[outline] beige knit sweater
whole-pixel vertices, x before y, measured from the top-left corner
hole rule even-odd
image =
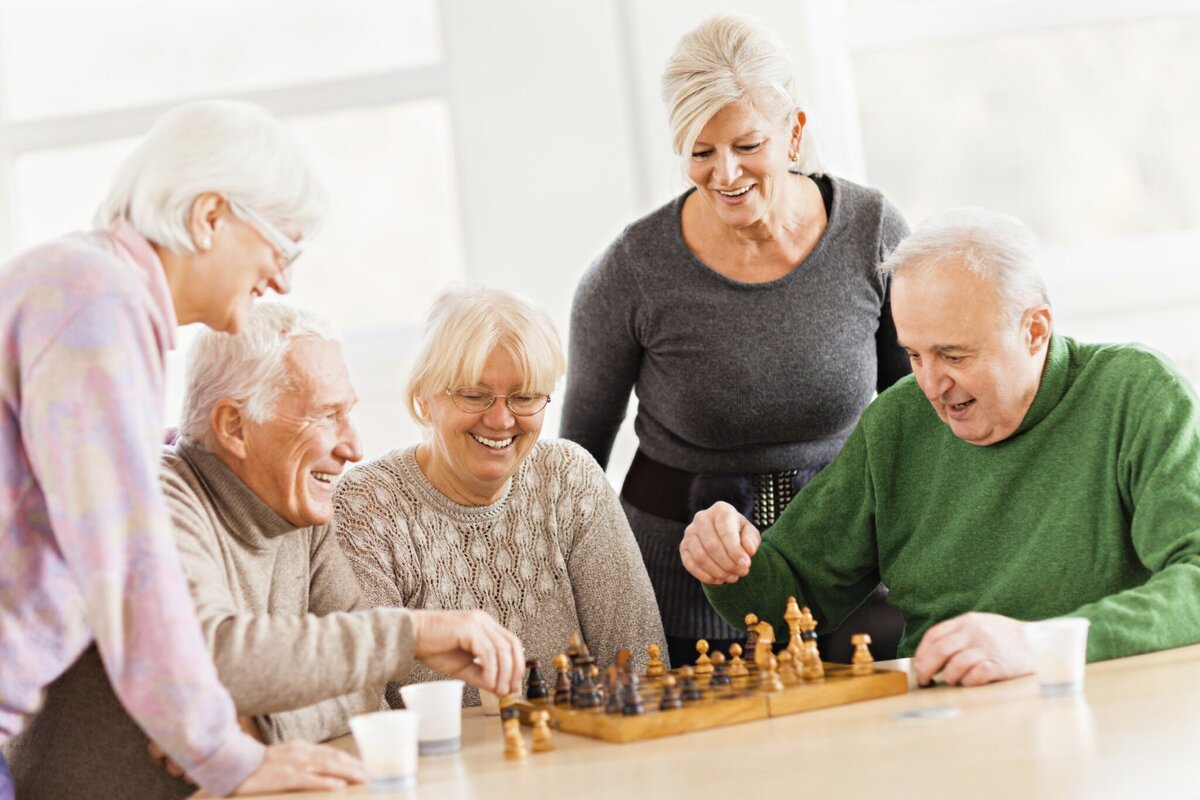
[[[376,605],[445,609],[484,609],[522,639],[528,657],[540,659],[548,679],[553,677],[552,657],[565,649],[570,633],[580,631],[602,668],[610,664],[619,648],[629,648],[639,669],[645,665],[647,643],[665,644],[652,587],[619,501],[593,457],[576,444],[559,440],[538,441],[496,502],[485,506],[463,506],[447,498],[424,476],[415,459],[415,447],[393,453],[348,472],[335,493],[338,536],[369,601]],[[429,681],[443,677],[417,664],[405,682]],[[466,705],[478,704],[478,693],[468,687]],[[395,684],[388,689],[388,702],[399,705]]]
[[[202,629],[221,678],[241,714],[254,716],[267,742],[301,738],[320,741],[347,733],[349,715],[381,709],[384,684],[408,673],[413,663],[414,641],[410,616],[402,609],[370,609],[329,525],[299,529],[276,514],[213,454],[186,442],[164,457],[163,486],[175,527],[176,540]]]

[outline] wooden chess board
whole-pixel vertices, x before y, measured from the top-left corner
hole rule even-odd
[[[732,686],[719,689],[702,684],[703,699],[685,703],[682,708],[659,711],[661,692],[658,678],[643,678],[640,688],[646,711],[639,716],[605,712],[603,708],[581,709],[523,700],[517,702],[523,724],[530,725],[530,711],[543,708],[548,710],[551,726],[561,731],[619,743],[639,741],[746,722],[888,696],[905,694],[908,690],[908,677],[904,672],[875,668],[870,675],[854,676],[849,665],[825,663],[825,677],[818,681],[800,683],[775,692],[761,691],[756,686],[756,675],[734,678]]]

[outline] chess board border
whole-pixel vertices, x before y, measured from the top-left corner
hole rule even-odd
[[[717,693],[708,692],[705,699],[685,704],[683,708],[660,712],[657,707],[658,687],[652,679],[645,684],[646,713],[639,715],[608,714],[602,708],[582,709],[520,700],[516,703],[522,724],[531,725],[530,712],[543,708],[549,711],[551,726],[560,731],[618,743],[626,743],[686,733],[878,698],[908,693],[908,675],[902,671],[874,668],[871,675],[853,676],[849,665],[825,663],[825,678],[819,681],[801,683],[776,692],[766,692],[743,686]]]

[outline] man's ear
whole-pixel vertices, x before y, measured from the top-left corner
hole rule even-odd
[[[1031,355],[1039,352],[1049,344],[1053,325],[1053,316],[1051,308],[1044,303],[1026,311],[1027,321],[1025,328],[1025,334],[1027,346]]]
[[[245,459],[247,454],[247,446],[245,438],[245,419],[239,405],[230,399],[222,399],[215,404],[212,410],[210,418],[210,424],[218,446],[227,453],[240,460]]]

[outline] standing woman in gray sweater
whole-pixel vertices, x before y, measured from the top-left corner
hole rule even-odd
[[[660,606],[672,665],[693,662],[695,638],[704,637],[721,650],[741,635],[708,606],[700,586],[682,567],[677,551],[684,529],[696,512],[722,499],[734,505],[761,529],[773,521],[799,489],[837,454],[870,399],[910,371],[891,322],[887,285],[873,269],[909,231],[901,215],[879,192],[820,173],[795,95],[792,64],[775,36],[744,17],[718,14],[681,39],[661,81],[678,152],[693,188],[627,228],[590,268],[578,288],[573,305],[568,382],[561,431],[606,465],[632,389],[639,401],[635,427],[640,446],[622,488],[622,502],[645,561]],[[870,630],[881,659],[894,652],[902,624],[879,591],[821,650],[828,660],[849,660],[849,630]],[[821,620],[824,635],[844,620]]]

